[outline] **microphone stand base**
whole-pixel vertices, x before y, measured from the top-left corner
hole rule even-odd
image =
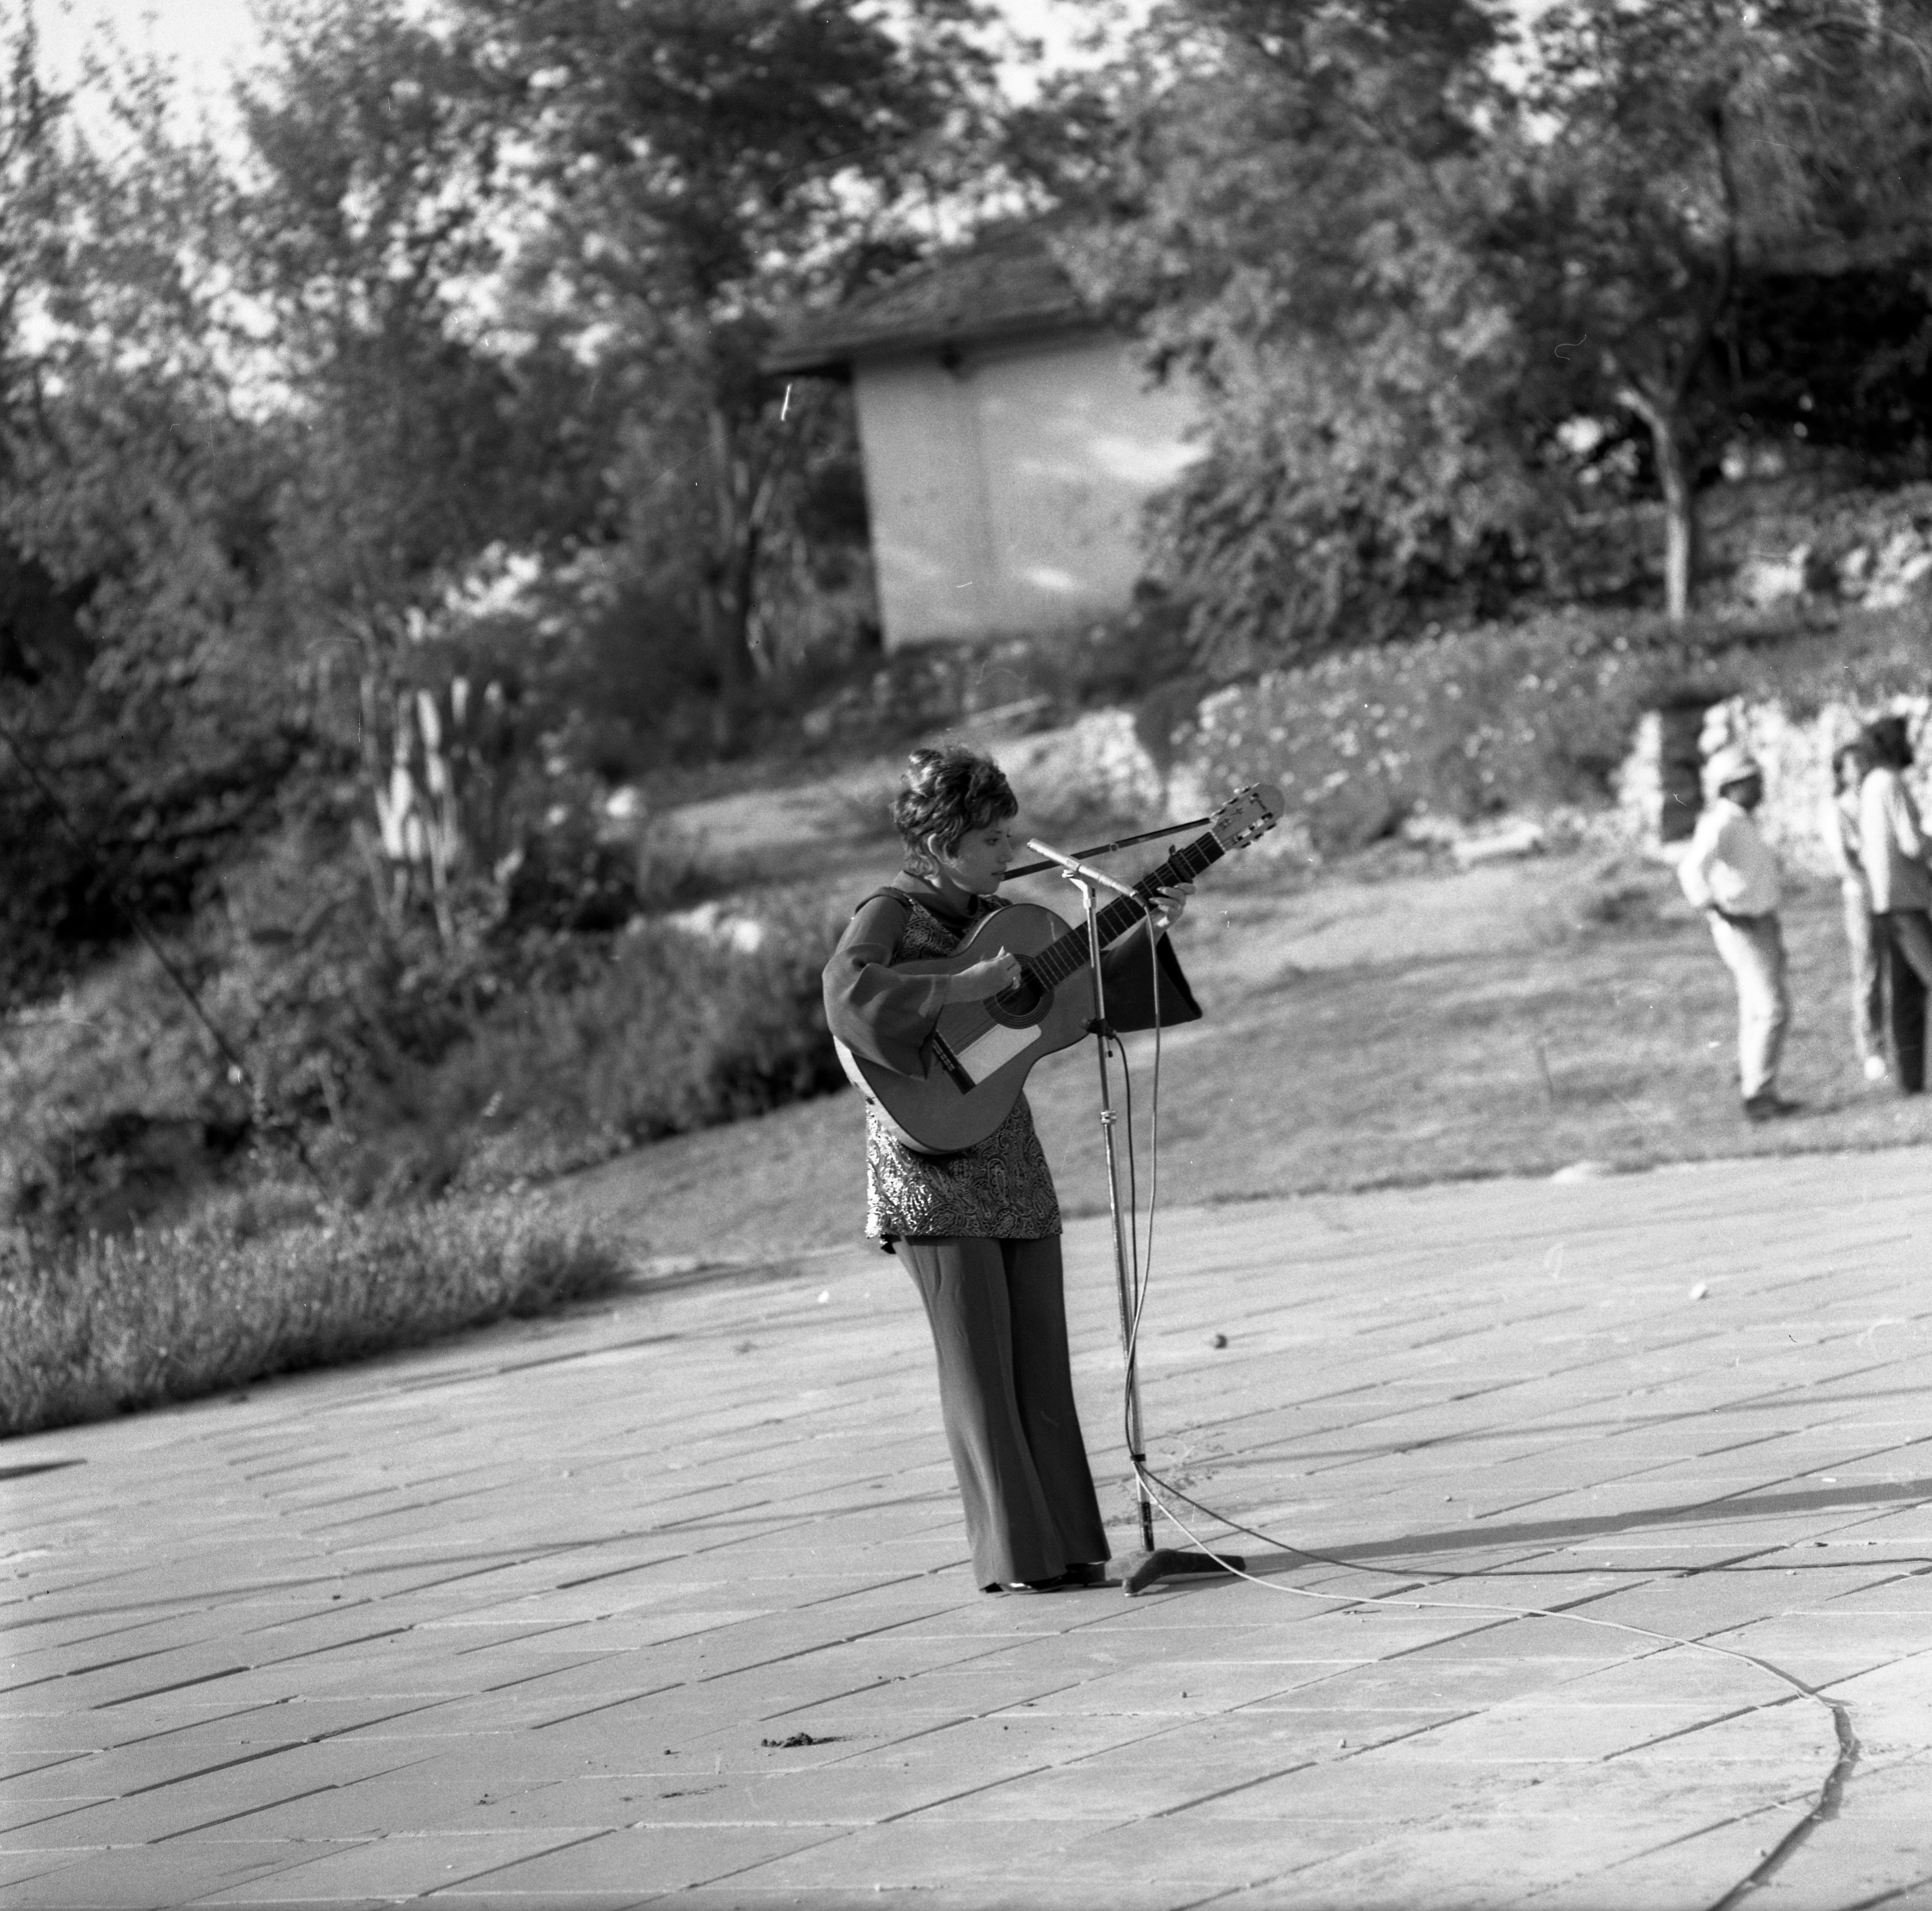
[[[1124,1570],[1122,1582],[1126,1596],[1136,1597],[1160,1579],[1224,1574],[1245,1570],[1245,1558],[1231,1554],[1216,1556],[1161,1547],[1140,1555]]]

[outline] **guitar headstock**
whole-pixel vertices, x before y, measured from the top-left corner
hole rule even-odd
[[[1262,784],[1241,790],[1214,812],[1210,820],[1210,831],[1223,850],[1246,846],[1275,826],[1285,812],[1285,800],[1279,788]]]

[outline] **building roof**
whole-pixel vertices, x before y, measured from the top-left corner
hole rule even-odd
[[[967,249],[924,262],[826,311],[802,316],[782,333],[764,363],[768,371],[778,374],[834,371],[865,356],[956,346],[1031,332],[1067,328],[1095,321],[1037,228],[1024,226],[985,235]]]

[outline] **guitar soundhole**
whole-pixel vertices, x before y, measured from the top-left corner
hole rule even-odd
[[[1012,1026],[1023,1026],[1037,1018],[1049,998],[1047,992],[1029,975],[1015,986],[987,1000],[986,1006],[998,1022]]]

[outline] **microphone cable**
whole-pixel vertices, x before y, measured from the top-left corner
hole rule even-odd
[[[1391,1578],[1420,1578],[1432,1584],[1516,1577],[1542,1578],[1669,1573],[1676,1577],[1696,1577],[1714,1573],[1780,1570],[1788,1572],[1844,1570],[1833,1562],[1772,1568],[1738,1564],[1672,1568],[1559,1567],[1488,1568],[1478,1570],[1383,1566],[1315,1551],[1246,1524],[1196,1498],[1141,1461],[1135,1466],[1162,1511],[1197,1546],[1216,1555],[1174,1514],[1163,1494],[1234,1532],[1315,1563]],[[1142,902],[1149,920],[1150,979],[1154,990],[1154,1038],[1150,1118],[1150,1187],[1144,1260],[1141,1253],[1137,1191],[1134,1106],[1131,1069],[1124,1042],[1114,1037],[1125,1088],[1133,1304],[1127,1348],[1130,1372],[1132,1372],[1153,1265],[1154,1231],[1158,1204],[1162,1040],[1158,951],[1153,932],[1153,906]],[[1893,1555],[1868,1564],[1932,1567],[1932,1556]],[[1126,1420],[1125,1387],[1122,1418]]]
[[[1133,1451],[1130,1430],[1139,1336],[1153,1268],[1158,1192],[1162,1035],[1158,947],[1151,903],[1142,904],[1148,922],[1154,1042],[1150,1112],[1150,1189],[1144,1258],[1141,1253],[1132,1075],[1124,1042],[1114,1039],[1126,1087],[1132,1304],[1128,1326],[1122,1402],[1123,1424],[1138,1489],[1192,1546],[1230,1575],[1273,1592],[1342,1609],[1363,1606],[1564,1622],[1642,1640],[1665,1650],[1676,1648],[1719,1658],[1768,1677],[1793,1696],[1818,1707],[1831,1720],[1837,1754],[1813,1808],[1774,1844],[1750,1874],[1720,1901],[1720,1911],[1763,1882],[1818,1822],[1832,1814],[1860,1748],[1846,1706],[1775,1664],[1749,1651],[1575,1610],[1569,1606],[1523,1606],[1490,1601],[1419,1597],[1436,1586],[1511,1577],[1609,1576],[1619,1582],[1588,1598],[1609,1597],[1666,1576],[1656,1567],[1441,1569],[1385,1567],[1309,1550],[1235,1519],[1170,1482]],[[1283,1583],[1234,1564],[1188,1523],[1171,1501],[1225,1528],[1303,1559],[1346,1571],[1422,1582],[1417,1594],[1328,1592]],[[1674,1570],[1669,1576],[1699,1577],[1706,1572],[1845,1570],[1834,1562],[1778,1568],[1730,1565]],[[1932,1558],[1895,1556],[1864,1563],[1874,1566],[1932,1567]]]

